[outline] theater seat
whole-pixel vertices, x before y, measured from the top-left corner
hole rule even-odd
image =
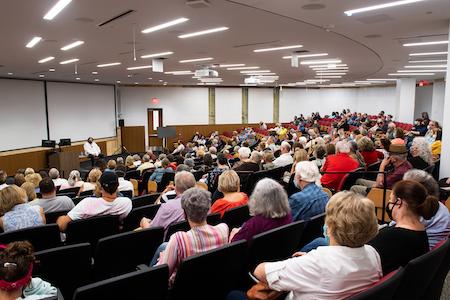
[[[34,250],[37,251],[57,247],[61,245],[61,240],[60,233],[58,225],[54,224],[49,224],[40,226],[31,227],[0,234],[0,244],[7,244],[14,241],[21,241],[26,240],[30,242],[33,246]]]
[[[239,206],[226,211],[222,217],[222,221],[227,224],[230,229],[239,227],[250,218],[249,211],[249,209],[247,205],[242,205],[244,206]]]
[[[152,193],[154,194],[150,194],[136,197],[132,198],[132,205],[133,209],[136,208],[149,205],[154,204],[157,199],[160,195],[159,193]]]
[[[323,227],[325,219],[325,213],[323,213],[313,217],[305,223],[305,227],[300,241],[298,249],[300,249],[307,244],[316,238],[321,237],[323,237]]]
[[[131,231],[139,227],[141,219],[144,217],[151,219],[153,219],[157,212],[160,206],[160,204],[150,204],[152,205],[140,206],[142,207],[133,208],[126,218],[124,219],[123,226],[123,231]]]
[[[365,290],[347,299],[349,300],[389,300],[394,299],[394,295],[403,278],[404,274],[404,271],[401,267],[401,269],[393,271],[382,278],[377,282]]]

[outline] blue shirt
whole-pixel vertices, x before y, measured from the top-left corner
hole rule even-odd
[[[4,214],[3,219],[3,228],[4,232],[22,229],[30,227],[45,225],[44,224],[42,217],[40,213],[40,206],[33,206],[26,203],[15,205],[10,211]]]
[[[302,191],[294,194],[289,197],[289,204],[291,208],[291,212],[293,221],[306,220],[310,219],[312,217],[325,212],[325,208],[328,201],[328,195],[318,186],[314,183],[311,183],[304,187]]]
[[[160,183],[162,179],[164,173],[169,172],[169,173],[173,173],[174,171],[169,167],[165,169],[161,167],[161,168],[156,169],[151,176],[149,180],[153,181],[157,181],[155,182]]]

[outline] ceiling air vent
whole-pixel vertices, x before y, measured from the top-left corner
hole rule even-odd
[[[130,9],[115,16],[97,25],[100,27],[104,26],[108,24],[124,17],[136,11]]]
[[[187,2],[186,0],[186,5],[192,8],[208,8],[210,6],[210,2],[206,0],[188,0]]]

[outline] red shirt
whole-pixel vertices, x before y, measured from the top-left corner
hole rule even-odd
[[[327,156],[325,163],[322,168],[322,172],[351,172],[359,167],[358,161],[352,158],[346,153],[337,153],[339,154]],[[337,190],[342,179],[346,174],[344,173],[342,174],[323,174],[322,179],[321,177],[321,182],[325,187]]]
[[[378,151],[373,150],[375,151],[366,151],[360,152],[363,157],[367,167],[372,164],[378,161]]]
[[[222,218],[225,211],[226,211],[238,206],[246,205],[248,201],[248,196],[244,193],[241,192],[241,200],[232,202],[227,200],[224,198],[219,199],[215,201],[211,208],[211,213],[215,213],[219,212]]]

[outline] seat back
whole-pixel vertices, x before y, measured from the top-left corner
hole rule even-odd
[[[70,198],[71,198],[71,199],[76,197],[77,193],[73,192],[67,192],[64,190],[62,191],[56,195],[59,196],[66,196]]]
[[[126,172],[124,179],[127,180],[134,179],[138,180],[140,177],[140,171],[136,170],[130,170]]]
[[[72,187],[74,188],[69,188],[61,190],[57,190],[59,191],[56,193],[58,196],[60,195],[72,193],[76,195],[78,195],[79,191],[80,191],[80,187]]]
[[[64,210],[66,211],[49,212],[45,214],[46,222],[46,224],[51,224],[56,223],[56,221],[60,216],[67,215],[67,213],[70,211]]]
[[[239,206],[226,211],[223,215],[222,220],[223,222],[227,224],[230,229],[239,227],[250,218],[249,211],[249,209],[247,205],[242,205],[244,206]]]
[[[248,194],[249,196],[248,189],[248,182],[251,175],[251,174],[255,172],[249,171],[239,171],[235,172],[237,173],[240,179],[240,191]]]
[[[158,185],[156,181],[149,181],[151,180],[147,181],[147,193],[157,193],[158,189]]]
[[[59,288],[65,299],[72,299],[75,289],[90,282],[91,278],[91,249],[90,244],[86,243],[70,245],[36,252],[35,254],[37,262],[33,271],[33,275],[41,278],[51,283],[55,286]]]
[[[364,174],[365,169],[363,168],[359,168],[355,170],[343,177],[338,188],[338,191],[346,190],[350,190],[350,189],[356,182],[356,180],[364,177],[365,173]]]
[[[404,270],[402,268],[392,272],[388,274],[382,278],[377,282],[365,290],[350,297],[348,300],[378,300],[382,299],[385,300],[389,300],[393,299],[395,293],[403,278],[404,274]]]
[[[153,194],[149,194],[132,198],[132,207],[135,208],[146,206],[154,204],[157,199],[160,195],[159,193],[155,193]]]
[[[167,265],[163,265],[138,271],[137,271],[98,282],[81,287],[76,290],[74,294],[73,300],[111,299],[116,299],[139,300],[143,299],[162,300],[166,300],[168,285],[168,269]]]
[[[38,251],[51,248],[57,247],[61,245],[61,241],[60,232],[58,225],[54,224],[48,224],[46,225],[31,227],[27,228],[8,232],[0,234],[0,244],[7,244],[11,242],[27,240],[32,244],[35,251]]]
[[[220,213],[212,213],[214,214],[209,214],[207,217],[207,223],[210,225],[214,226],[219,224],[220,222],[221,224],[221,217]]]
[[[123,226],[123,231],[131,231],[139,227],[141,219],[144,217],[151,219],[153,219],[157,212],[160,206],[160,204],[150,204],[152,205],[140,206],[142,207],[133,208],[126,218],[124,219]]]
[[[450,269],[450,239],[448,239],[439,247],[446,247],[447,251],[444,258],[441,263],[435,275],[432,279],[425,293],[427,300],[440,300],[445,280]]]
[[[405,266],[404,271],[405,272],[404,277],[395,294],[395,299],[427,299],[426,291],[436,274],[447,252],[448,252],[449,244],[445,244],[439,247],[438,247],[423,255],[412,260]]]
[[[380,188],[371,188],[370,192],[368,193],[367,198],[373,201],[376,209],[377,218],[381,221],[382,219],[383,213],[384,215],[384,220],[385,222],[389,222],[391,221],[389,217],[385,211],[385,207],[388,203],[391,192],[391,190],[386,190],[385,201],[385,206],[383,206],[383,196],[384,190]]]
[[[138,182],[138,180],[134,179],[130,179],[131,184],[132,183],[134,191],[134,195],[139,195]]]
[[[246,269],[247,245],[246,241],[242,240],[200,254],[189,257],[182,261],[178,269],[169,299],[173,300],[184,299],[208,300],[215,299],[224,299],[229,291],[241,288],[242,281],[246,276]]]
[[[80,192],[79,196],[81,197],[86,196],[92,196],[94,194],[94,190],[87,190],[89,191],[84,191]]]
[[[118,216],[107,215],[103,216],[94,217],[87,219],[78,220],[69,222],[67,226],[66,233],[66,244],[72,244],[86,242],[90,243],[93,248],[96,244],[100,238],[112,235],[117,234],[119,230]]]
[[[325,220],[325,213],[321,213],[323,214],[316,215],[306,222],[305,227],[303,231],[303,234],[299,243],[299,249],[301,248],[316,238],[324,236],[323,235],[323,228]]]
[[[276,261],[285,259],[290,257],[294,252],[298,251],[298,247],[302,237],[305,221],[296,221],[298,222],[291,223],[254,236],[250,242],[249,255],[250,266],[249,269],[254,270],[258,263],[270,261]]]
[[[164,172],[160,182],[158,185],[158,192],[162,192],[172,180],[173,182],[174,180],[175,173],[173,172]]]
[[[375,172],[379,171],[379,166],[380,168],[381,161],[377,161],[367,166],[367,171]],[[375,173],[366,173],[364,177],[364,178],[368,180],[372,180],[375,181],[377,176],[377,174]]]
[[[103,238],[98,241],[94,257],[94,278],[97,281],[128,273],[134,271],[139,264],[149,264],[156,250],[163,241],[164,231],[164,227],[156,227],[142,230],[123,233]]]
[[[170,238],[171,235],[179,231],[186,231],[190,230],[190,226],[188,222],[189,221],[184,220],[184,221],[177,222],[172,224],[168,226],[166,235],[164,240],[167,242]]]
[[[123,190],[125,191],[121,191],[118,193],[122,194],[123,197],[126,197],[132,199],[133,195],[133,191],[131,190]]]

